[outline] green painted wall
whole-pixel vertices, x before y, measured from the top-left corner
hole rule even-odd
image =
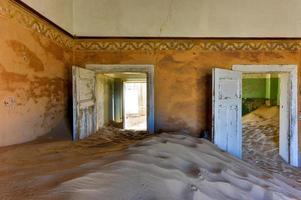
[[[244,115],[254,110],[263,105],[266,105],[266,100],[270,100],[270,106],[279,105],[279,78],[243,78],[242,81],[242,99],[243,97],[242,106],[242,114]]]
[[[270,94],[270,98],[272,102],[270,103],[273,105],[279,105],[279,96],[280,90],[279,86],[280,82],[279,83],[279,78],[271,78],[270,81],[270,87],[271,85]]]
[[[266,98],[266,82],[267,82],[266,78],[244,78],[246,79],[242,79],[242,98],[246,99],[249,98]]]
[[[242,79],[242,98],[246,99],[250,98],[254,99],[255,98],[262,98],[266,99],[277,100],[279,91],[278,92],[279,84],[279,79],[277,78],[272,78],[268,79],[264,78],[246,78]]]

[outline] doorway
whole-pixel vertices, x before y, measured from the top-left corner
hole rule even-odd
[[[254,165],[256,165],[265,168],[271,169],[271,166],[281,168],[282,159],[279,154],[279,131],[280,125],[279,120],[280,116],[280,112],[279,108],[281,103],[285,102],[285,99],[279,99],[282,97],[280,87],[281,74],[277,73],[243,73],[242,76],[242,146],[243,152],[242,159]]]
[[[105,126],[112,120],[122,126],[119,128],[123,128],[124,117],[123,112],[123,81],[121,78],[117,78],[113,81],[111,76],[119,75],[128,77],[126,81],[132,80],[133,76],[137,76],[143,75],[144,81],[146,84],[146,108],[146,131],[149,133],[155,133],[154,106],[154,65],[112,65],[90,64],[85,68],[74,66],[72,68],[73,108],[73,140],[77,140],[85,138],[94,133],[104,126]]]
[[[113,87],[115,87],[114,94],[118,98],[113,98],[113,108],[112,106],[113,114],[112,118],[116,123],[117,121],[122,128],[129,128],[127,124],[125,127],[126,121],[126,117],[124,114],[125,109],[124,105],[125,101],[123,101],[124,97],[123,91],[125,83],[138,83],[143,85],[142,90],[142,97],[140,96],[143,100],[140,100],[141,105],[140,112],[140,120],[145,119],[140,125],[141,130],[143,125],[145,129],[149,133],[155,133],[155,122],[154,115],[155,117],[154,102],[154,65],[118,64],[104,64],[90,64],[85,66],[87,69],[92,70],[96,73],[109,75],[107,74],[122,76],[116,79]]]
[[[112,126],[116,128],[120,128],[130,130],[147,131],[147,114],[148,110],[147,103],[147,73],[129,72],[111,72],[109,73],[98,73],[96,81],[103,86],[100,88],[98,93],[102,92],[105,85],[110,84],[111,91],[107,92],[107,95],[110,95],[108,102],[104,107],[111,107],[111,113],[106,114],[108,119],[105,123],[101,122],[99,123]],[[106,83],[102,81],[105,78],[111,81]],[[98,105],[101,103],[102,96],[96,96],[100,99]],[[105,110],[101,108],[97,110]],[[98,113],[99,115],[104,113]]]
[[[125,80],[123,89],[124,109],[124,129],[135,130],[146,130],[147,128],[146,116],[147,114],[146,100],[147,94],[146,80],[141,80],[139,83],[136,79],[131,81],[126,81]]]
[[[298,136],[297,125],[297,65],[234,65],[233,70],[217,69],[213,69],[213,107],[212,111],[213,121],[213,139],[215,144],[222,149],[242,159],[242,144],[243,140],[242,131],[242,119],[241,115],[242,111],[242,73],[249,73],[254,74],[263,73],[277,73],[282,74],[278,77],[281,79],[279,88],[282,92],[280,99],[280,118],[279,122],[280,126],[279,131],[279,155],[291,165],[296,166],[300,166],[299,161]]]

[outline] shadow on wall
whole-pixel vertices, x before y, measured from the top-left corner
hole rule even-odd
[[[72,123],[71,121],[70,123],[70,118],[65,119],[61,119],[63,120],[54,128],[48,133],[39,137],[33,141],[44,142],[49,141],[66,140],[72,140],[72,127],[70,126]]]
[[[206,112],[206,121],[205,126],[200,132],[200,133],[199,137],[210,140],[211,142],[212,138],[212,97],[212,74],[206,74],[205,78],[203,79],[199,79],[198,84],[198,90],[201,91],[203,87],[204,83],[207,86],[205,92],[205,97],[207,98],[203,98],[207,101],[201,103],[201,104],[205,104]],[[200,115],[198,116],[200,119],[204,117],[205,116]],[[201,96],[199,93],[199,100]],[[199,112],[200,114],[202,113],[200,112]],[[205,83],[204,81],[205,79]]]
[[[66,126],[66,133],[63,134],[66,135],[70,137],[72,140],[73,134],[72,136],[73,116],[73,92],[72,81],[69,81],[68,84],[68,100],[67,104],[66,121],[67,125]],[[69,67],[68,70],[68,76],[70,79],[68,80],[72,80],[72,67]]]
[[[50,130],[50,132],[37,138],[35,141],[37,141],[41,142],[51,140],[51,141],[60,140],[72,140],[72,134],[73,114],[73,95],[72,82],[68,81],[67,86],[68,90],[67,91],[67,107],[66,114],[59,124],[57,126]],[[72,80],[72,68],[68,67],[67,73],[68,73],[69,80]]]

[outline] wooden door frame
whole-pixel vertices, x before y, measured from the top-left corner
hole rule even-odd
[[[104,73],[129,72],[133,72],[146,73],[147,75],[147,130],[150,134],[155,132],[155,117],[154,96],[154,65],[150,64],[87,64],[86,67],[88,69],[93,70],[97,73]]]
[[[246,73],[281,73],[289,73],[290,80],[291,86],[291,90],[289,91],[290,99],[290,108],[289,106],[290,114],[290,133],[289,148],[290,162],[289,164],[297,167],[301,165],[300,160],[298,138],[298,112],[297,107],[298,101],[298,97],[297,93],[298,89],[297,83],[298,67],[297,65],[233,65],[231,70],[240,71]]]

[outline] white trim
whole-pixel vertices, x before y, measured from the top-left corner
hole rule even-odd
[[[289,143],[290,149],[290,164],[297,167],[301,166],[300,159],[298,141],[298,114],[297,105],[298,99],[297,90],[298,90],[297,86],[297,82],[298,66],[296,65],[233,65],[231,70],[240,71],[244,73],[266,73],[285,72],[290,74],[291,89],[290,92],[291,99],[290,106],[290,145]]]
[[[85,68],[93,70],[97,73],[101,73],[122,72],[137,72],[146,73],[147,75],[147,86],[148,84],[147,93],[147,102],[148,106],[147,111],[147,129],[149,133],[154,133],[155,131],[155,122],[154,115],[155,117],[154,96],[154,65],[148,64],[143,64],[139,65],[135,64],[87,64]]]

